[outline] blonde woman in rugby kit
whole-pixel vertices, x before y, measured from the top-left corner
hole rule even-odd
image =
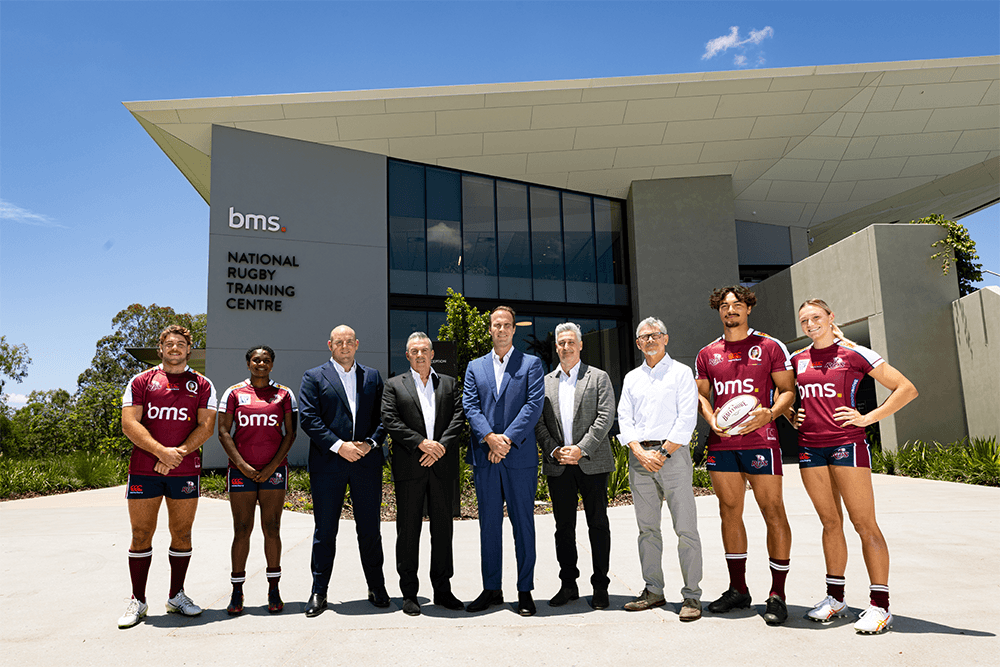
[[[870,579],[870,605],[860,616],[854,627],[861,634],[879,634],[892,626],[888,589],[889,557],[886,542],[876,522],[869,447],[863,428],[893,414],[918,396],[918,392],[910,381],[873,351],[847,340],[835,323],[834,312],[820,299],[809,299],[800,306],[798,313],[802,331],[813,341],[810,346],[792,356],[793,369],[797,377],[801,406],[797,412],[789,408],[786,414],[799,431],[800,470],[803,483],[823,524],[823,545],[826,564],[827,597],[806,614],[810,620],[824,622],[848,614],[844,596],[847,547],[843,529],[843,505],[861,539],[863,555]],[[863,416],[857,411],[855,401],[857,385],[866,373],[892,392],[882,404]]]
[[[785,583],[789,566],[791,533],[783,504],[781,454],[774,418],[790,409],[795,398],[794,379],[786,348],[778,340],[749,328],[748,317],[757,300],[754,293],[743,286],[728,286],[714,290],[710,298],[710,307],[718,312],[724,328],[724,335],[701,350],[696,358],[696,376],[701,414],[710,426],[707,467],[719,502],[723,543],[730,580],[729,589],[707,607],[714,614],[751,606],[751,596],[746,583],[747,536],[742,516],[746,486],[748,481],[767,527],[767,546],[772,584],[765,605],[764,621],[771,626],[786,622]],[[750,414],[749,420],[727,433],[715,422],[720,406],[737,396],[751,397],[760,403]]]

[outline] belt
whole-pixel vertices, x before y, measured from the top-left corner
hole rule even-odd
[[[663,447],[667,442],[666,438],[663,440],[652,440],[640,441],[639,444],[644,448],[655,448],[666,458],[671,458],[671,456]]]

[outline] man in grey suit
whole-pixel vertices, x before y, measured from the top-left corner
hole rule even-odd
[[[555,534],[556,553],[560,568],[561,588],[549,602],[549,606],[561,606],[579,597],[577,582],[580,572],[577,566],[576,523],[578,496],[583,499],[592,553],[593,609],[604,609],[609,606],[608,589],[610,581],[608,575],[611,541],[607,507],[607,474],[615,468],[608,435],[614,421],[615,397],[608,373],[581,362],[580,355],[584,345],[578,324],[567,322],[556,326],[555,337],[560,366],[544,377],[545,393],[542,415],[534,430],[543,454],[543,472],[547,475],[556,527]]]

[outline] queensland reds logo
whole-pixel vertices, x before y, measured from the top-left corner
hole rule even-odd
[[[194,393],[196,392],[198,387],[197,383],[193,380],[189,380],[186,384],[186,387],[188,391]]]
[[[759,469],[768,466],[768,461],[763,455],[757,454],[754,460],[751,464],[752,467]]]
[[[283,476],[281,472],[277,472],[270,478],[268,483],[275,485],[281,484],[283,480]]]
[[[843,369],[848,367],[845,361],[839,357],[835,357],[834,359],[826,363],[825,368],[828,369]]]
[[[715,353],[709,363],[712,367],[722,363],[723,359],[721,353]]]
[[[850,456],[849,452],[843,448],[839,448],[832,454],[832,458],[839,460],[847,458]]]
[[[761,361],[762,357],[762,348],[758,345],[754,345],[749,349],[748,356],[751,360],[756,361]]]
[[[151,390],[157,390],[161,387],[160,383],[156,380],[152,380],[149,386]]]
[[[186,494],[190,494],[196,492],[196,484],[192,481],[188,481],[185,486],[182,487],[182,492]]]

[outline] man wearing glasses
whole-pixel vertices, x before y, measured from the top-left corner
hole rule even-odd
[[[628,444],[630,468],[629,478],[639,532],[638,549],[645,586],[641,594],[623,606],[627,611],[639,611],[665,605],[662,563],[663,541],[661,531],[662,501],[666,501],[678,540],[678,554],[683,581],[680,621],[694,621],[701,617],[702,552],[692,485],[692,463],[688,445],[697,421],[698,391],[691,369],[673,360],[666,352],[668,336],[662,320],[650,317],[643,320],[637,328],[636,344],[645,356],[644,364],[626,374],[618,409],[621,442]]]

